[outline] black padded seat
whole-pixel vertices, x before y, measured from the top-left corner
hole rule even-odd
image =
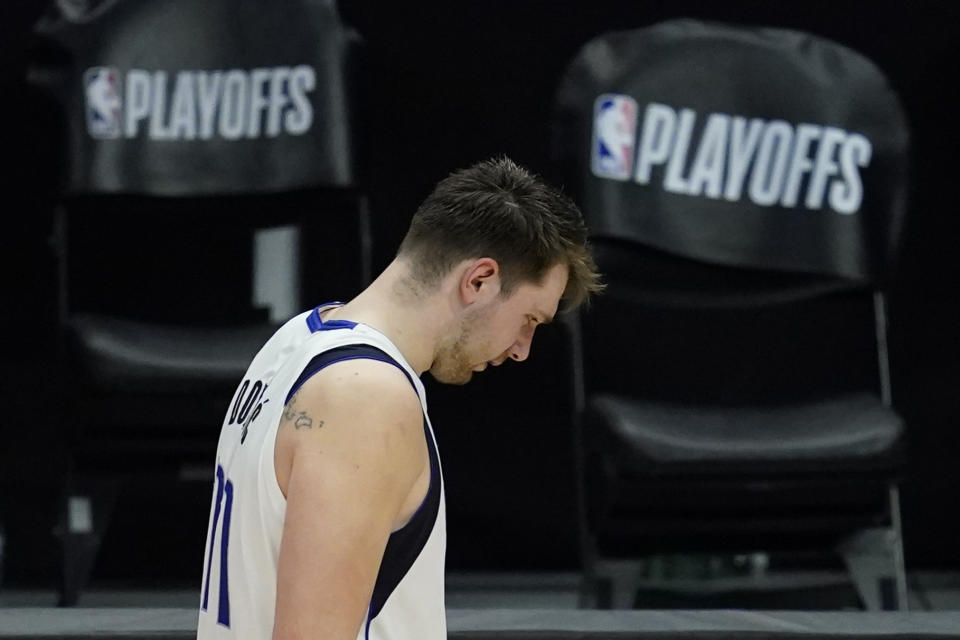
[[[864,468],[880,462],[886,463],[898,452],[904,430],[903,420],[876,397],[867,393],[852,393],[821,400],[783,405],[739,407],[709,407],[662,403],[605,394],[592,398],[589,404],[590,439],[599,438],[605,441],[603,450],[614,452],[620,464],[642,467],[646,473],[686,472],[687,462],[703,472],[721,472],[727,468],[741,474],[752,469],[763,472],[817,470],[836,460],[844,469],[853,464]]]
[[[165,325],[93,314],[78,314],[71,319],[68,328],[69,341],[84,369],[83,384],[107,391],[171,393],[225,388],[232,391],[242,377],[251,359],[276,329],[276,325],[266,323],[226,328]]]

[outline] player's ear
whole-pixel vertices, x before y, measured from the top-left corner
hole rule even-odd
[[[498,295],[500,291],[499,266],[496,260],[488,257],[484,257],[472,261],[468,263],[462,273],[459,285],[460,300],[465,304],[472,304],[479,301],[489,300]]]

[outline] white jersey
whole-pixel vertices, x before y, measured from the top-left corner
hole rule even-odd
[[[379,570],[371,602],[358,638],[365,640],[423,640],[446,638],[444,595],[444,561],[446,542],[444,493],[438,453],[428,417],[423,384],[395,346],[385,336],[368,326],[341,320],[321,321],[322,306],[293,318],[278,330],[255,356],[228,409],[218,442],[216,474],[205,555],[197,639],[267,640],[272,636],[276,594],[277,564],[286,504],[275,477],[274,450],[276,436],[285,403],[307,378],[329,364],[345,359],[371,358],[394,364],[406,374],[421,400],[431,473],[427,496],[408,524],[391,534]]]

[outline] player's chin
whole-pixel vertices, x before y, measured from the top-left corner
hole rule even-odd
[[[433,376],[437,381],[443,384],[449,385],[462,386],[468,384],[472,379],[473,373],[468,371],[465,375],[456,377],[441,377]]]
[[[435,368],[430,370],[432,377],[439,383],[450,385],[464,385],[470,382],[473,376],[473,371],[466,369],[462,369],[457,371],[445,370],[441,368]]]

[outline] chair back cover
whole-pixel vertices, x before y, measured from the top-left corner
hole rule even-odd
[[[65,117],[68,161],[66,186],[69,193],[129,193],[165,196],[271,192],[303,187],[350,187],[355,181],[350,75],[355,38],[341,22],[332,0],[291,0],[281,3],[264,0],[58,0],[37,27],[38,61],[31,71],[32,80],[52,92]]]
[[[586,43],[568,68],[558,92],[557,153],[566,183],[582,206],[593,237],[629,239],[683,257],[724,265],[823,275],[870,282],[882,279],[888,271],[905,208],[908,128],[900,103],[880,70],[862,55],[824,38],[787,30],[738,27],[679,19],[642,29],[604,34]]]

